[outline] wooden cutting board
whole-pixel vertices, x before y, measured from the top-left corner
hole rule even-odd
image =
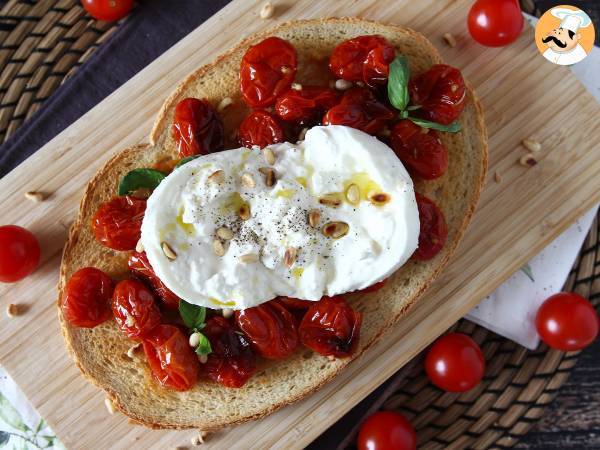
[[[60,255],[70,223],[74,219],[84,186],[111,154],[131,144],[145,141],[161,102],[185,75],[216,57],[246,35],[284,20],[333,16],[357,16],[405,25],[422,32],[438,47],[447,62],[460,68],[483,100],[490,137],[490,171],[477,212],[458,251],[443,274],[391,333],[319,392],[264,419],[211,435],[207,448],[233,448],[304,447],[457,320],[600,199],[600,107],[566,68],[554,66],[541,57],[534,46],[532,29],[527,26],[519,41],[504,49],[488,49],[472,42],[465,27],[469,0],[378,1],[374,0],[278,1],[275,17],[267,22],[258,18],[261,0],[235,0],[219,12],[0,181],[0,222],[28,226],[42,241],[42,265],[34,275],[15,285],[0,285],[2,308],[11,302],[23,305],[28,309],[16,319],[0,318],[0,361],[68,448],[94,449],[165,448],[188,445],[193,431],[152,431],[130,424],[122,415],[108,416],[101,392],[84,380],[65,352],[55,306]],[[532,136],[543,144],[535,167],[524,167],[517,162],[526,152],[519,142]],[[51,195],[39,205],[24,199],[23,192],[39,189]],[[455,49],[445,45],[441,37],[448,31],[459,41]],[[500,183],[493,181],[496,172],[503,178]]]

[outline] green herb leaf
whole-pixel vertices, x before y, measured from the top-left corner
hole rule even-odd
[[[448,125],[445,125],[430,121],[418,118],[408,117],[412,122],[424,128],[434,129],[435,130],[455,133],[461,130],[460,122],[456,121]]]
[[[211,353],[212,351],[211,345],[207,337],[201,333],[199,333],[200,337],[199,343],[195,350],[196,354],[201,355],[207,355]]]
[[[180,300],[179,307],[179,311],[182,318],[186,326],[191,329],[202,329],[205,321],[206,315],[206,308],[204,307],[188,303],[183,300]]]
[[[406,107],[407,112],[408,111],[411,111],[420,109],[423,106],[419,105],[410,105]]]
[[[189,156],[184,158],[179,161],[175,167],[176,168],[177,168],[197,158],[201,156],[202,155],[192,155],[194,156]]]
[[[408,85],[410,74],[407,58],[403,56],[397,56],[389,66],[389,73],[387,86],[390,103],[398,110],[403,111],[408,104],[409,100]]]
[[[535,282],[535,278],[534,280],[532,269],[530,265],[529,264],[525,264],[520,270],[533,282]]]
[[[138,189],[144,188],[154,190],[165,177],[164,173],[154,169],[149,169],[143,168],[141,169],[135,169],[127,173],[120,182],[118,192],[119,195],[126,195]]]
[[[402,119],[407,119],[408,117],[409,112],[406,110],[400,112],[399,117]]]

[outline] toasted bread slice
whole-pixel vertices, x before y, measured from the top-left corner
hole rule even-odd
[[[426,38],[410,29],[352,18],[338,18],[289,22],[248,38],[210,64],[203,66],[181,83],[163,106],[150,136],[150,144],[132,147],[115,156],[98,172],[85,191],[78,217],[71,230],[62,260],[59,291],[61,297],[66,281],[73,272],[85,266],[98,267],[117,279],[127,277],[127,252],[116,252],[103,247],[94,240],[90,225],[91,218],[101,203],[116,195],[118,182],[125,173],[136,167],[151,167],[157,162],[176,158],[176,148],[170,131],[175,103],[188,96],[207,99],[216,107],[224,97],[231,97],[235,103],[222,113],[227,136],[234,132],[247,110],[240,99],[238,76],[240,61],[247,47],[273,34],[291,41],[299,54],[297,81],[326,84],[331,76],[322,71],[334,46],[345,39],[366,34],[381,34],[394,44],[399,53],[408,56],[412,73],[418,73],[441,61],[439,54]],[[190,391],[178,392],[162,388],[153,380],[142,350],[132,359],[125,354],[134,343],[123,335],[112,320],[92,329],[74,328],[60,315],[63,332],[69,351],[84,374],[109,395],[120,410],[136,421],[151,427],[214,429],[258,418],[308,395],[330,380],[350,362],[350,358],[331,361],[306,349],[283,361],[265,363],[244,387],[237,390],[202,380]],[[360,344],[354,359],[376,342],[414,303],[445,265],[456,247],[474,211],[484,179],[487,161],[487,138],[480,104],[472,90],[468,88],[467,105],[460,118],[462,131],[456,134],[440,133],[449,153],[449,168],[445,176],[432,182],[417,182],[416,190],[431,197],[444,211],[449,230],[447,243],[441,253],[429,262],[409,262],[397,272],[383,289],[374,294],[348,295],[353,307],[364,313]],[[237,147],[230,138],[229,147]]]

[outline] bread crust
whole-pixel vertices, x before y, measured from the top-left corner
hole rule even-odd
[[[484,125],[482,107],[471,86],[467,81],[467,106],[460,120],[464,130],[456,136],[443,136],[444,143],[449,148],[455,179],[416,184],[419,191],[426,193],[440,204],[448,220],[449,238],[445,247],[437,257],[425,263],[411,261],[398,271],[383,290],[368,299],[363,295],[351,295],[352,305],[365,313],[364,329],[359,348],[352,358],[330,361],[315,353],[308,357],[299,353],[286,362],[265,364],[262,368],[264,381],[251,380],[247,387],[236,390],[205,382],[185,393],[175,393],[155,387],[143,358],[136,358],[130,362],[122,358],[123,350],[134,343],[118,332],[113,320],[93,329],[79,329],[71,326],[62,316],[60,304],[66,280],[76,270],[87,265],[99,267],[117,279],[125,277],[127,251],[119,254],[103,248],[92,238],[90,223],[91,217],[100,203],[115,195],[117,180],[133,167],[146,167],[163,158],[173,158],[175,150],[168,125],[175,105],[180,99],[195,93],[199,83],[223,69],[231,79],[231,71],[247,47],[267,36],[297,34],[306,39],[309,31],[327,28],[338,32],[338,41],[357,35],[379,33],[398,43],[414,46],[422,57],[423,68],[443,60],[430,42],[421,34],[407,28],[354,18],[328,18],[286,22],[272,29],[250,36],[212,62],[200,68],[183,80],[162,106],[150,135],[149,144],[136,145],[112,157],[88,184],[82,199],[78,216],[71,229],[63,254],[60,273],[58,307],[62,331],[69,353],[86,378],[105,391],[118,409],[135,421],[152,428],[197,428],[209,431],[259,418],[311,394],[333,378],[347,365],[379,340],[410,308],[443,269],[454,252],[473,214],[484,182],[487,165],[487,133]],[[258,393],[282,388],[285,392],[264,403],[258,404]],[[237,95],[231,84],[222,89],[216,89],[209,101],[215,102],[227,93]],[[169,409],[179,406],[187,408],[182,414],[168,413]],[[158,413],[150,409],[149,404],[165,410]],[[226,411],[211,411],[215,406]]]

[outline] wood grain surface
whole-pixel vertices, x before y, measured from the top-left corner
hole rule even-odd
[[[566,68],[553,66],[540,57],[533,43],[532,30],[527,28],[516,43],[504,49],[489,49],[477,46],[466,35],[464,16],[469,0],[380,2],[374,0],[314,2],[308,0],[277,2],[276,18],[267,22],[257,19],[262,1],[235,0],[0,181],[0,212],[3,222],[27,225],[42,242],[42,266],[23,283],[0,286],[1,304],[18,303],[29,309],[16,319],[0,318],[0,361],[68,448],[166,448],[187,444],[194,432],[154,431],[131,425],[121,416],[109,416],[104,409],[102,393],[84,380],[66,355],[56,315],[55,294],[60,252],[85,184],[111,154],[131,144],[145,141],[155,115],[165,97],[186,74],[218,55],[244,36],[284,20],[330,16],[358,16],[409,26],[424,33],[440,50],[445,60],[460,68],[475,87],[484,104],[490,136],[490,176],[471,227],[448,268],[410,312],[387,337],[316,394],[262,420],[213,434],[206,447],[231,448],[303,447],[404,364],[537,252],[600,198],[600,160],[595,152],[600,144],[600,108]],[[535,167],[524,167],[517,162],[525,152],[519,141],[533,135],[543,146]],[[24,191],[40,190],[51,194],[45,202],[34,205],[23,198]],[[451,31],[459,41],[456,48],[445,47],[441,35]],[[502,183],[492,181],[495,170],[502,175]]]

